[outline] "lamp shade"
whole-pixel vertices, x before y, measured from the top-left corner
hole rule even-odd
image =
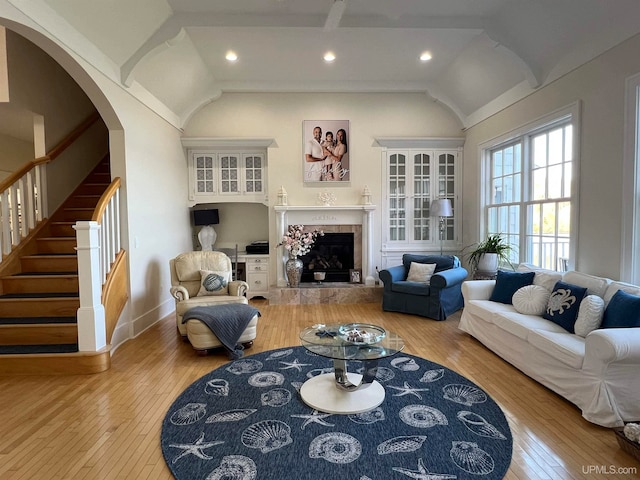
[[[218,209],[204,209],[200,210],[192,210],[194,225],[199,226],[212,225],[219,224],[219,216]]]
[[[436,216],[445,217],[452,217],[453,215],[452,205],[450,199],[437,199],[432,201],[430,207],[432,215]]]

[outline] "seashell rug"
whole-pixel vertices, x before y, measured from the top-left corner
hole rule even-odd
[[[318,412],[302,402],[299,393],[300,387],[308,378],[334,370],[332,360],[312,354],[302,347],[292,347],[252,355],[229,363],[211,372],[190,385],[175,401],[164,418],[161,436],[162,453],[176,479],[237,480],[271,479],[286,480],[334,479],[363,480],[423,479],[427,480],[462,479],[502,479],[510,465],[512,453],[512,434],[503,412],[488,394],[468,379],[438,364],[404,353],[378,361],[377,380],[385,387],[385,401],[378,407],[365,413],[342,415]],[[348,371],[362,373],[363,362],[348,362]]]

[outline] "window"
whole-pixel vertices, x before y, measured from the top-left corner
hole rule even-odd
[[[574,149],[577,141],[574,137],[575,113],[565,113],[531,128],[496,145],[485,148],[485,166],[489,180],[485,186],[485,234],[501,234],[513,248],[511,259],[512,263],[526,262],[548,269],[565,271],[572,262],[575,243],[572,226],[576,202],[575,187],[577,162]]]

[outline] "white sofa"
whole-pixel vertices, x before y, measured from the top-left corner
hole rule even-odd
[[[494,352],[527,375],[565,398],[580,408],[585,419],[593,423],[607,427],[621,426],[626,422],[640,420],[640,328],[599,328],[583,337],[569,332],[555,323],[535,315],[525,315],[518,313],[512,305],[490,301],[496,280],[465,281],[461,287],[465,304],[459,328],[477,339]],[[553,285],[558,278],[567,283],[587,288],[587,294],[597,295],[604,299],[605,308],[619,288],[634,295],[640,295],[640,287],[578,272],[572,271],[563,274],[520,264],[518,271],[536,270],[534,283]]]

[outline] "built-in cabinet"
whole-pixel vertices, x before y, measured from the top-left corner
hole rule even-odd
[[[257,296],[268,298],[269,288],[269,255],[247,255],[243,257],[245,263],[246,281],[248,284],[247,298],[250,299]]]
[[[188,154],[189,160],[189,200],[195,204],[202,203],[210,203],[230,201],[255,202],[265,203],[267,199],[266,153],[260,152],[219,152],[208,150],[190,150]]]
[[[254,140],[203,138],[184,138],[182,142],[186,150],[189,174],[189,201],[191,206],[203,203],[238,202],[247,202],[268,203],[267,178],[267,147],[272,143],[271,139]]]
[[[458,206],[462,204],[460,191],[462,167],[462,139],[377,139],[381,146],[386,147],[383,153],[383,196],[386,200],[382,210],[383,217],[382,262],[383,268],[400,264],[403,253],[447,253],[458,254],[460,234],[459,229],[460,222]],[[440,218],[431,211],[432,202],[438,199],[449,199],[452,205],[453,216]],[[441,237],[440,221],[443,228]]]

